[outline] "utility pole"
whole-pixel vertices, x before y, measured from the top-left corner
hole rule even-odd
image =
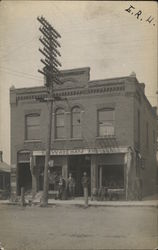
[[[53,92],[54,83],[55,84],[61,84],[59,77],[60,73],[57,66],[61,66],[61,64],[56,57],[61,56],[59,50],[58,52],[58,47],[60,47],[60,45],[57,39],[61,37],[59,33],[48,23],[44,17],[38,17],[37,19],[40,23],[43,26],[39,28],[39,29],[43,36],[39,38],[39,39],[43,46],[43,49],[39,49],[39,50],[44,56],[44,61],[42,58],[41,61],[44,65],[43,70],[38,70],[38,72],[44,75],[45,79],[45,86],[47,87],[48,93],[48,98],[43,99],[43,101],[46,101],[48,105],[49,112],[48,113],[48,130],[46,146],[45,166],[44,169],[44,178],[43,191],[42,202],[41,206],[47,206],[48,204],[48,171],[50,156],[51,145],[52,127],[52,118],[53,106],[53,102],[55,99]]]

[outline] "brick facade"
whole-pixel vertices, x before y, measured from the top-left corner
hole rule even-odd
[[[121,175],[123,169],[123,177],[124,181],[123,185],[124,195],[125,199],[135,199],[137,195],[136,192],[137,178],[141,187],[142,196],[150,194],[155,192],[156,184],[156,116],[156,112],[147,99],[144,93],[144,85],[138,82],[135,75],[124,77],[109,79],[90,81],[90,68],[80,68],[82,69],[65,70],[61,72],[61,80],[64,85],[55,86],[54,94],[63,100],[54,102],[53,109],[52,142],[51,150],[52,158],[56,166],[61,166],[62,174],[66,180],[71,169],[77,179],[78,191],[81,195],[80,179],[84,170],[88,169],[91,181],[90,192],[103,186],[103,176],[106,180],[106,175],[110,175],[111,171],[109,166],[113,166]],[[12,193],[19,194],[19,175],[24,163],[29,165],[32,178],[32,189],[35,194],[39,189],[39,165],[43,169],[44,162],[45,148],[47,136],[48,107],[46,102],[37,102],[36,97],[47,97],[47,91],[45,87],[35,87],[33,88],[10,89],[11,119],[11,163],[15,171],[12,186]],[[115,111],[114,124],[114,135],[99,136],[98,129],[98,110],[111,109]],[[40,136],[39,140],[27,140],[26,135],[26,116],[33,113],[37,113],[40,117]],[[64,116],[65,138],[60,139],[56,139],[55,125],[56,119],[56,110],[61,107],[64,111]],[[72,138],[72,111],[73,107],[78,107],[81,112],[80,120],[81,138]],[[73,165],[75,161],[81,161],[82,169],[79,165],[76,169]],[[140,120],[138,126],[138,119]],[[138,137],[140,138],[138,143]]]

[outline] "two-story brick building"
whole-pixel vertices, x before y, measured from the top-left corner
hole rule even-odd
[[[156,186],[156,110],[150,104],[145,95],[144,91],[145,85],[139,82],[134,74],[124,77],[90,81],[90,68],[82,68],[78,69],[66,70],[61,71],[61,80],[64,84],[55,86],[54,93],[56,97],[60,97],[62,99],[54,102],[53,109],[53,117],[51,155],[53,162],[53,166],[50,171],[54,173],[62,174],[66,180],[70,171],[73,175],[76,182],[76,195],[82,195],[81,177],[85,171],[88,173],[91,183],[89,192],[92,193],[94,189],[102,187],[120,189],[124,190],[124,195],[125,199],[135,199],[140,185],[143,196],[154,193]],[[44,87],[34,87],[32,88],[10,89],[11,119],[11,158],[12,170],[11,179],[12,193],[19,194],[21,186],[31,190],[35,193],[43,189],[43,174],[47,135],[48,113],[48,106],[46,102],[37,102],[37,98],[47,97],[47,89]]]

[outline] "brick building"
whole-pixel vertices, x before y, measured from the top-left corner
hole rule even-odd
[[[123,190],[124,199],[135,199],[141,191],[143,196],[155,193],[156,182],[156,110],[151,106],[144,93],[145,86],[143,83],[139,83],[134,73],[129,76],[116,78],[90,81],[90,68],[81,68],[61,71],[61,80],[64,84],[55,86],[54,93],[56,97],[61,97],[61,100],[54,102],[53,109],[52,141],[51,152],[52,164],[54,166],[49,168],[53,177],[53,173],[62,174],[66,180],[70,171],[73,175],[76,182],[76,195],[81,197],[82,193],[81,178],[85,170],[91,179],[90,183],[89,193],[92,194],[94,190],[104,187],[111,189]],[[32,88],[10,89],[11,119],[11,162],[12,166],[11,179],[12,193],[19,195],[21,186],[31,190],[35,193],[43,189],[43,174],[47,133],[48,107],[46,102],[38,102],[35,98],[40,98],[47,97],[47,89],[44,87],[34,87]],[[54,185],[50,184],[49,189],[55,189]]]

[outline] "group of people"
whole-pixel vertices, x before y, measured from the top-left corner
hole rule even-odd
[[[75,179],[73,178],[71,173],[69,173],[69,176],[66,182],[62,176],[59,177],[58,189],[59,193],[58,192],[59,199],[62,199],[68,197],[74,199],[75,195],[75,185],[76,187]]]
[[[57,173],[54,173],[52,176],[51,174],[49,179],[51,184],[53,184],[53,189],[59,192],[57,198],[60,199],[68,199],[66,198],[74,199],[75,195],[76,182],[73,176],[72,177],[72,173],[69,173],[69,175],[66,181],[65,180],[62,175],[58,176]],[[81,182],[82,182],[83,192],[84,190],[85,187],[89,188],[88,187],[89,183],[89,179],[86,172],[84,172],[83,175]]]

